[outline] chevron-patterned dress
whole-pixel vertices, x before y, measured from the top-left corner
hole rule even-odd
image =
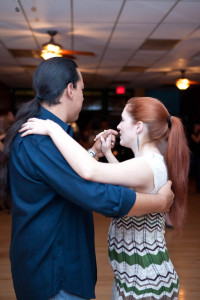
[[[112,300],[135,300],[143,299],[150,300],[161,299],[165,300],[178,299],[179,280],[176,272],[169,257],[164,236],[165,230],[165,214],[153,213],[137,217],[133,217],[113,218],[111,222],[108,237],[109,257],[112,268],[114,272],[114,279],[112,295]],[[151,167],[154,175],[154,182],[155,188],[152,193],[155,194],[159,189],[167,180],[167,171],[163,156],[156,154],[152,154],[147,156],[144,156],[140,159],[145,159]]]

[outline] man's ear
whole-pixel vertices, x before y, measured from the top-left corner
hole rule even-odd
[[[136,125],[136,133],[139,134],[142,132],[144,127],[144,123],[142,121],[138,121]]]
[[[67,87],[66,88],[66,93],[69,98],[72,99],[73,97],[74,88],[72,83],[69,83]]]

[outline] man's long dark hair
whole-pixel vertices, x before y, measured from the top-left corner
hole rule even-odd
[[[37,116],[40,110],[40,104],[43,103],[48,104],[49,106],[58,104],[61,96],[64,90],[70,82],[73,84],[74,88],[76,88],[77,83],[80,79],[77,70],[77,66],[75,62],[67,58],[61,57],[55,57],[41,62],[37,68],[34,75],[33,82],[33,88],[35,93],[35,97],[30,101],[24,104],[19,110],[16,116],[16,120],[12,126],[8,129],[5,140],[4,155],[1,167],[1,186],[2,198],[5,203],[9,194],[10,187],[9,184],[9,164],[11,147],[14,140],[22,124],[28,120],[29,118]]]

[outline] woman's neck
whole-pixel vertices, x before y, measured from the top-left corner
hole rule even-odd
[[[136,149],[133,151],[135,156],[135,157],[139,157],[143,156],[147,154],[156,153],[160,154],[160,152],[156,145],[152,143],[146,143],[146,144],[142,146],[139,150],[137,149]]]

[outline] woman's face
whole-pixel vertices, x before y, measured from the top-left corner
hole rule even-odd
[[[128,148],[132,148],[134,140],[135,140],[136,134],[134,128],[135,130],[136,125],[134,125],[134,123],[133,119],[127,111],[125,106],[121,116],[121,121],[117,127],[118,131],[119,129],[120,137],[120,145],[121,145]]]

